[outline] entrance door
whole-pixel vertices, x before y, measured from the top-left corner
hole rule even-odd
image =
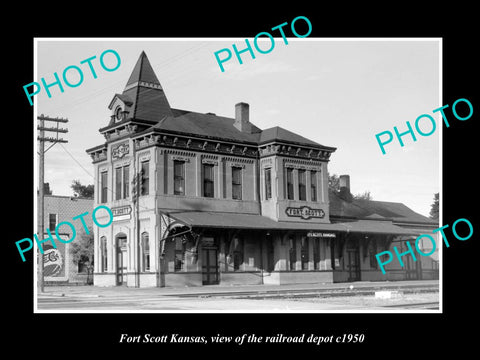
[[[406,276],[406,280],[421,280],[421,262],[419,258],[415,262],[412,257],[408,256],[407,256],[405,257],[404,257],[403,261],[405,265]]]
[[[125,278],[127,270],[127,260],[126,241],[126,237],[120,237],[118,238],[117,239],[117,267],[116,271],[117,277],[117,285],[126,285],[126,280]]]
[[[348,281],[360,281],[360,259],[358,246],[354,248],[347,248],[346,251],[347,269],[349,276]]]
[[[218,284],[218,269],[217,252],[217,248],[202,248],[202,284],[207,285]]]

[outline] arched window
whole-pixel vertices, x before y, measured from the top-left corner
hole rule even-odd
[[[142,248],[142,271],[149,271],[150,269],[150,254],[149,237],[148,232],[143,232],[141,236]]]
[[[102,236],[100,239],[100,244],[101,264],[101,270],[102,272],[106,272],[107,270],[107,240],[105,236]]]

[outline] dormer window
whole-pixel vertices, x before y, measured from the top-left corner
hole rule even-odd
[[[119,106],[118,106],[115,111],[115,117],[116,121],[121,121],[122,119],[122,108]]]

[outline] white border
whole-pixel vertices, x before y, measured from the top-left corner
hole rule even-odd
[[[439,314],[443,313],[443,246],[441,246],[443,239],[439,236],[439,310],[433,310],[372,310],[363,309],[351,310],[329,310],[307,311],[288,310],[284,311],[270,311],[212,310],[199,311],[189,310],[107,310],[38,310],[37,275],[37,256],[33,256],[34,288],[34,313],[157,313],[179,314],[188,313],[269,313],[277,313],[281,314],[296,313],[381,313],[389,314],[400,313],[430,313]],[[161,41],[174,41],[178,42],[187,41],[244,41],[244,38],[235,37],[217,38],[123,38],[95,38],[76,37],[72,38],[33,38],[34,54],[34,79],[38,79],[37,68],[37,42],[42,41],[96,41],[127,42],[148,41],[152,42]],[[287,37],[288,41],[323,41],[327,42],[352,41],[366,41],[370,42],[381,41],[439,41],[439,104],[443,104],[443,38],[437,37],[408,38],[403,37],[349,38],[336,37],[328,38],[295,38]],[[38,185],[37,129],[37,104],[35,100],[33,121],[34,133],[34,186],[33,190],[34,202],[34,230],[38,230],[37,213],[38,203],[36,193]],[[443,212],[442,208],[443,202],[443,169],[442,165],[443,159],[443,126],[439,126],[440,130],[439,139],[439,178],[440,182],[439,199],[439,225],[443,227]],[[33,250],[37,254],[37,245],[35,240]],[[275,40],[283,38],[276,36]]]

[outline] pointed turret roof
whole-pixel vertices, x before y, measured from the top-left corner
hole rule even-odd
[[[143,82],[160,85],[160,83],[154,72],[152,67],[145,52],[143,50],[132,72],[128,81],[127,80],[126,88],[130,85],[141,81]]]
[[[129,97],[133,101],[132,110],[128,117],[145,120],[158,121],[165,116],[172,116],[171,108],[161,85],[144,51],[142,51],[139,58],[136,63],[124,89],[123,94]]]

